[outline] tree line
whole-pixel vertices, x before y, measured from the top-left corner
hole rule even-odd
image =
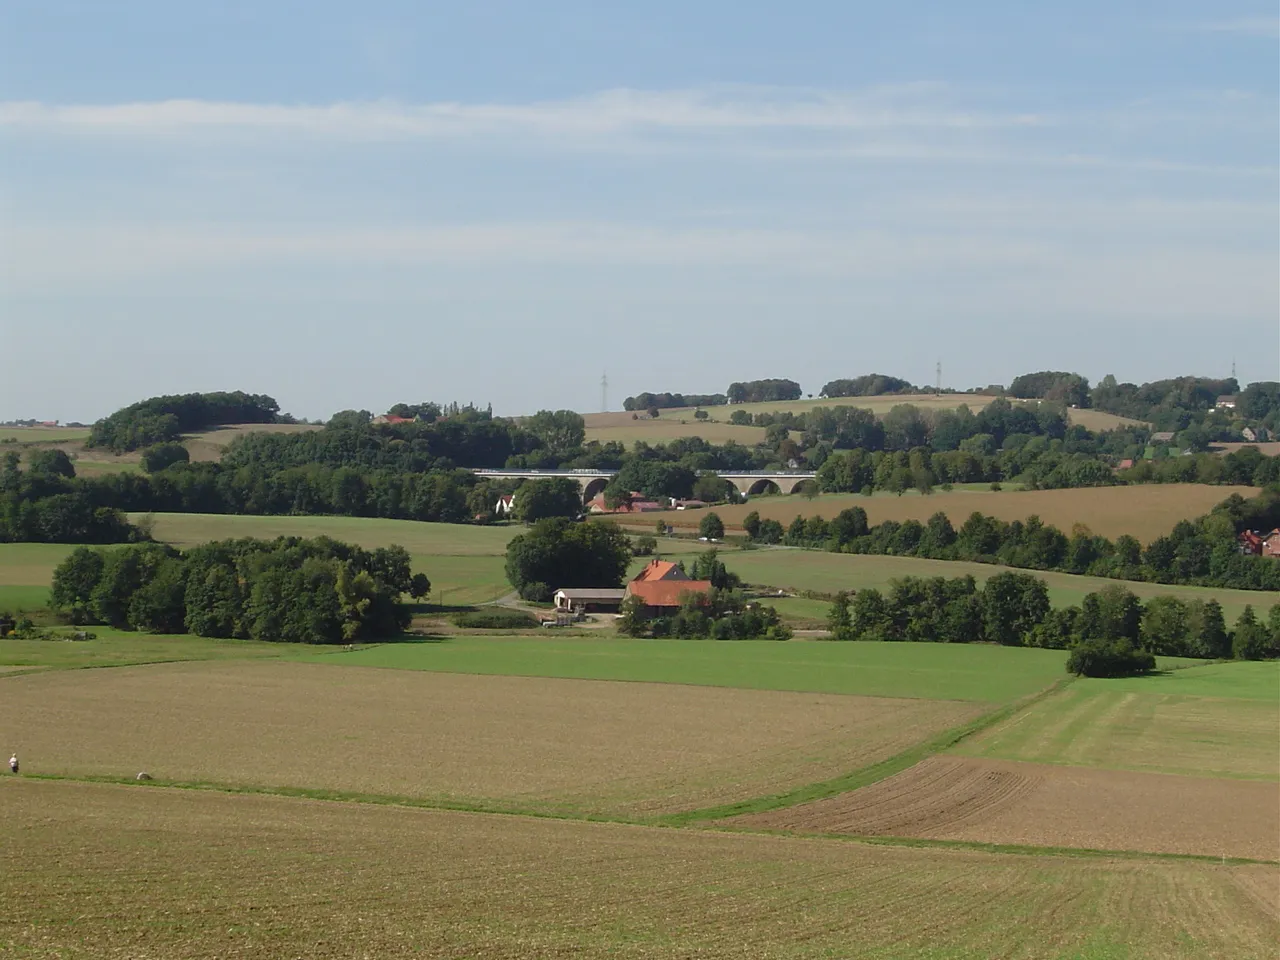
[[[1264,624],[1248,605],[1231,631],[1227,629],[1221,607],[1216,600],[1186,601],[1170,596],[1157,597],[1143,604],[1135,594],[1117,584],[1086,595],[1079,605],[1052,609],[1045,582],[1033,574],[999,573],[979,586],[972,576],[894,579],[885,592],[872,588],[837,595],[826,620],[831,637],[837,640],[964,643],[985,642],[1073,651],[1069,669],[1090,676],[1119,675],[1153,669],[1155,655],[1216,659],[1268,659],[1280,656],[1280,603],[1273,606]]]
[[[399,545],[370,551],[323,537],[309,540],[292,537],[267,541],[248,538],[207,543],[183,552],[154,542],[105,550],[80,547],[55,569],[51,594],[52,605],[76,623],[99,623],[122,629],[159,633],[191,633],[199,636],[325,644],[389,638],[401,634],[409,624],[410,610],[400,599],[403,593],[425,598],[431,587],[425,575],[411,573],[409,554]]]
[[[957,530],[944,512],[935,513],[927,522],[886,520],[872,527],[862,507],[847,508],[831,519],[798,516],[786,527],[753,511],[744,518],[743,527],[752,542],[781,543],[846,553],[909,556],[946,560],[960,560],[1128,580],[1280,592],[1280,561],[1267,557],[1241,555],[1237,539],[1238,530],[1280,526],[1280,484],[1248,500],[1234,495],[1202,518],[1178,523],[1171,532],[1144,546],[1127,534],[1112,541],[1080,527],[1069,535],[1033,516],[1024,521],[1005,522],[975,511]]]
[[[145,539],[141,531],[129,523],[119,510],[85,496],[83,486],[73,479],[74,471],[69,459],[63,450],[33,452],[29,470],[21,471],[19,454],[10,451],[0,458],[0,542],[85,543],[95,544],[116,543]]]
[[[625,411],[644,411],[652,409],[662,409],[726,405],[728,401],[726,394],[695,394],[642,392],[632,397],[628,397],[624,400],[623,407]]]

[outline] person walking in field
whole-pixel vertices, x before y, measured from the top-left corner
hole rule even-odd
[[[9,759],[9,768],[13,774],[19,774],[19,760],[15,752]]]

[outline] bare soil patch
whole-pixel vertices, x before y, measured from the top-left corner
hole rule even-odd
[[[542,810],[643,816],[737,801],[829,778],[887,758],[923,738],[966,721],[983,708],[972,703],[806,694],[638,683],[451,674],[295,663],[173,663],[98,671],[55,672],[6,679],[0,706],[0,729],[22,754],[31,773],[130,777],[140,769],[167,780],[322,789]]]
[[[965,850],[907,849],[833,841],[529,819],[130,786],[0,780],[0,953],[33,958],[394,958],[618,958],[622,960],[941,957],[1060,958],[1113,955],[1118,942],[1129,960],[1272,957],[1280,870],[1273,867],[1001,855]]]
[[[737,818],[733,822],[748,826],[816,832],[898,836],[1024,845],[1280,859],[1280,784],[1210,779],[999,761],[933,757],[898,775],[865,788],[793,808]]]

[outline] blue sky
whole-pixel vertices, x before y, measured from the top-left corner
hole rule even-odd
[[[299,417],[424,399],[492,402],[499,413],[599,408],[599,375],[608,370],[612,405],[640,390],[720,391],[733,379],[791,376],[815,393],[827,379],[877,371],[928,383],[941,359],[946,384],[966,388],[1049,367],[1138,380],[1190,373],[1226,376],[1235,358],[1242,381],[1280,378],[1280,22],[1274,4],[1162,3],[737,3],[437,2],[89,2],[0,0],[0,417],[91,419],[144,395],[202,389],[268,391]]]

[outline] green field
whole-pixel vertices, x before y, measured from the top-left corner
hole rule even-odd
[[[0,442],[9,442],[18,444],[68,442],[88,439],[90,432],[89,428],[51,427],[0,427]]]
[[[954,752],[968,756],[1187,775],[1280,780],[1280,662],[1201,665],[1150,677],[1124,680],[1078,680],[1009,721],[961,744]]]
[[[971,575],[980,583],[994,575],[1012,569],[988,564],[903,557],[841,554],[781,547],[723,554],[725,565],[748,583],[790,590],[807,590],[825,593],[872,588],[885,589],[893,579],[909,576],[922,577],[954,577]],[[1112,585],[1124,586],[1144,600],[1161,595],[1172,595],[1185,599],[1216,599],[1222,604],[1227,621],[1233,621],[1246,605],[1253,604],[1255,611],[1267,609],[1280,598],[1268,592],[1145,583],[1040,571],[1016,571],[1031,572],[1045,580],[1054,606],[1079,604],[1087,594]]]
[[[327,663],[458,673],[660,682],[750,689],[1005,702],[1041,689],[1064,676],[1065,654],[1059,651],[959,645],[740,641],[736,642],[659,640],[531,638],[464,638],[440,642],[384,645],[324,657]]]

